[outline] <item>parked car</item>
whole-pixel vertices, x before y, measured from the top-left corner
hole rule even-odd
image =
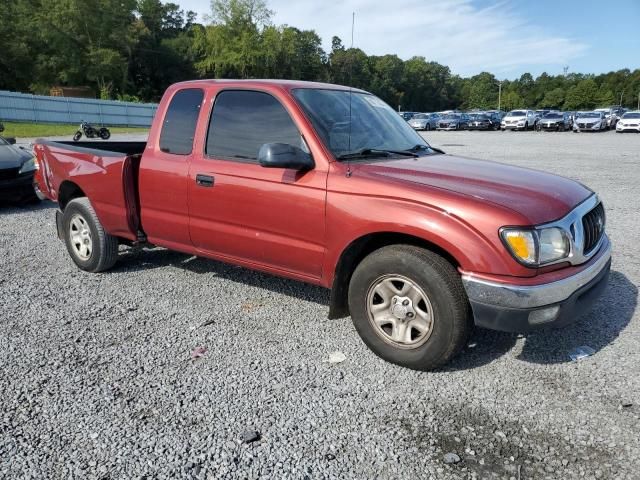
[[[538,122],[537,129],[547,131],[566,131],[571,129],[572,125],[569,112],[563,112],[553,111],[545,114]]]
[[[539,122],[545,115],[551,111],[550,109],[539,109],[534,111],[535,117],[535,121],[534,126],[537,128]]]
[[[398,112],[401,117],[406,121],[408,121],[413,118],[413,116],[417,114],[419,112],[410,112],[406,111],[408,112]]]
[[[513,130],[526,130],[534,128],[536,120],[534,112],[531,110],[516,109],[511,111],[504,116],[501,122],[501,128],[503,131],[512,129]]]
[[[603,111],[590,111],[588,112],[577,112],[573,124],[573,132],[576,133],[582,131],[602,131],[607,129],[607,120]]]
[[[500,120],[495,114],[481,113],[474,113],[469,115],[468,130],[498,130],[500,127]]]
[[[577,319],[606,288],[612,252],[605,230],[604,208],[596,193],[571,179],[500,163],[447,155],[428,144],[381,99],[361,90],[327,84],[270,80],[201,80],[173,85],[163,94],[146,142],[36,142],[35,149],[40,166],[35,181],[47,197],[59,204],[55,224],[72,260],[80,269],[91,272],[107,270],[118,261],[118,244],[157,245],[331,288],[329,318],[350,316],[360,337],[379,357],[406,367],[428,371],[444,363],[465,346],[473,325],[514,332],[567,324]],[[218,292],[210,290],[212,306]],[[281,298],[283,312],[287,311],[286,298]]]
[[[640,133],[640,111],[633,111],[624,113],[621,118],[616,125],[616,132],[620,133],[627,132],[633,132]]]
[[[461,113],[451,113],[440,116],[437,122],[437,130],[463,130],[468,128],[469,118],[467,114]]]
[[[408,122],[410,126],[416,130],[426,130],[428,131],[436,128],[439,116],[434,113],[419,113],[412,117]]]
[[[613,106],[615,107],[600,108],[593,110],[596,112],[601,112],[605,115],[606,121],[606,127],[609,129],[615,128],[618,121],[624,112],[624,108]]]
[[[34,156],[28,151],[15,145],[15,138],[6,139],[0,136],[0,202],[5,203],[30,203],[39,200],[33,187],[34,179],[34,175],[37,167]]]

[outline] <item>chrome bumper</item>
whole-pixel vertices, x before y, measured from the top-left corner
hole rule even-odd
[[[462,281],[470,301],[490,305],[508,308],[527,309],[540,307],[565,301],[575,292],[590,282],[599,275],[601,271],[607,267],[611,258],[611,245],[605,233],[597,259],[593,264],[576,274],[570,277],[550,283],[532,286],[526,286],[493,282],[476,278],[472,275],[463,275]]]

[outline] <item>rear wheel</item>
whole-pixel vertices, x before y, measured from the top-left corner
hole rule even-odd
[[[72,259],[80,269],[90,272],[99,272],[109,269],[115,264],[118,254],[118,239],[104,231],[95,211],[86,197],[71,200],[64,210],[62,220],[65,244]]]
[[[393,245],[377,250],[364,259],[354,271],[349,287],[349,306],[354,326],[365,343],[378,356],[392,363],[418,370],[431,370],[447,362],[462,349],[472,329],[469,304],[458,273],[448,261],[433,252],[410,245]]]
[[[99,133],[100,138],[104,140],[108,140],[110,137],[110,131],[106,128],[102,127],[104,128],[100,128]]]

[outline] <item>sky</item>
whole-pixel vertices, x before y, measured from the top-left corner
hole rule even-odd
[[[321,37],[325,51],[330,52],[332,35],[340,37],[346,47],[351,46],[351,13],[355,12],[354,45],[370,55],[397,54],[402,60],[418,55],[450,67],[453,73],[467,77],[487,70],[502,79],[514,79],[526,72],[536,76],[543,72],[560,75],[566,66],[571,73],[603,73],[624,68],[640,68],[640,0],[613,0],[605,2],[566,0],[532,0],[528,1],[484,0],[345,0],[338,2],[311,0],[267,0],[268,7],[275,12],[273,23],[277,25],[285,24],[299,28],[315,30]],[[186,9],[193,10],[201,15],[209,12],[209,2],[205,0],[172,0]]]

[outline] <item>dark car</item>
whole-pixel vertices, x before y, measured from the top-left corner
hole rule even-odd
[[[0,136],[0,202],[5,203],[28,203],[37,201],[38,198],[33,187],[33,180],[37,165],[35,157],[28,151],[20,147],[15,147],[15,139],[6,139]]]
[[[468,114],[456,113],[451,113],[447,114],[443,114],[439,119],[437,125],[437,130],[462,130],[468,128],[469,118]]]
[[[500,118],[497,114],[482,113],[469,114],[468,130],[499,130],[500,126]]]
[[[542,130],[549,131],[566,131],[572,129],[572,122],[569,112],[548,112],[538,121],[537,128],[540,132]]]

